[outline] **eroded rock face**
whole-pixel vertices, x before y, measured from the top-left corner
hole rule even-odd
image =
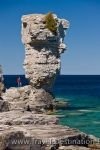
[[[54,17],[57,22],[57,34],[55,35],[48,29],[46,27],[45,23],[45,19],[46,15],[40,14],[33,14],[31,15],[27,15],[22,17],[22,42],[24,43],[25,49],[25,57],[24,66],[26,78],[28,78],[29,79],[32,86],[35,87],[47,88],[51,87],[54,81],[56,76],[60,71],[60,56],[62,52],[66,49],[66,45],[63,43],[65,34],[65,30],[69,27],[69,23],[67,20],[61,19],[59,19],[55,14]]]
[[[0,112],[5,112],[10,110],[10,106],[9,102],[2,99],[0,101]]]
[[[1,81],[0,84],[0,98],[2,95],[2,93],[4,89],[4,85]]]
[[[27,86],[26,86],[18,88],[11,88],[6,90],[6,93],[3,93],[3,94],[2,98],[5,99],[2,101],[4,104],[4,101],[5,100],[5,101],[9,102],[10,107],[8,108],[11,110],[24,110],[37,111],[38,113],[40,112],[44,112],[45,109],[49,107],[51,106],[49,105],[53,105],[53,96],[49,93],[43,89],[41,88],[39,89],[33,88],[29,85]]]
[[[28,125],[26,124],[31,125],[35,125],[33,126],[38,125],[49,125],[53,124],[51,125],[56,124],[54,125],[58,124],[59,120],[56,116],[49,115],[43,114],[35,114],[34,112],[22,111],[16,110],[16,111],[14,110],[12,111],[4,112],[0,114],[0,124],[5,125],[13,126],[18,125]]]
[[[64,127],[59,125],[45,125],[35,125],[28,123],[29,124],[24,124],[12,126],[8,125],[0,124],[0,150],[4,150],[7,148],[11,149],[12,150],[50,150],[54,149],[55,150],[59,149],[60,146],[65,145],[64,149],[62,150],[66,150],[66,146],[70,145],[66,142],[67,140],[74,141],[75,139],[79,140],[84,139],[90,140],[89,139],[85,134],[78,131],[79,130],[72,129],[68,127]],[[78,148],[76,149],[75,150],[85,150],[86,148],[84,147],[84,149],[79,149],[79,147],[77,146]],[[76,146],[74,144],[72,147],[72,150],[74,150],[73,148]],[[60,145],[59,145],[57,149],[58,141]],[[37,141],[37,143],[35,142],[34,144],[34,141]],[[43,145],[44,143],[44,148],[42,147]],[[41,148],[36,148],[39,146]],[[85,146],[84,144],[82,145]],[[80,144],[79,146],[81,146]],[[19,144],[20,143],[22,144]]]

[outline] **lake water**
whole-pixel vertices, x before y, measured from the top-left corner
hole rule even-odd
[[[61,100],[69,101],[70,105],[66,109],[60,110],[56,113],[58,114],[65,115],[61,118],[60,119],[60,124],[67,125],[71,127],[77,128],[84,132],[91,134],[93,134],[98,137],[100,137],[100,76],[93,75],[71,75],[60,75],[62,76],[58,76],[54,86],[53,91],[57,98],[58,98]],[[19,76],[13,75],[6,76],[8,75],[4,76],[5,80],[5,84],[7,88],[12,87],[10,86],[16,87],[17,85],[16,79]],[[28,84],[28,82],[23,75],[20,75],[22,82],[23,86],[24,85]]]

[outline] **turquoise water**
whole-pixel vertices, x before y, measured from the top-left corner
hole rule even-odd
[[[98,137],[100,137],[100,75],[96,76],[96,75],[73,75],[74,76],[68,75],[60,75],[62,76],[58,76],[53,89],[54,94],[62,100],[64,100],[69,101],[70,105],[65,109],[60,110],[56,113],[59,114],[64,115],[64,117],[62,118],[60,118],[60,124],[67,125],[71,127],[80,129],[80,130],[90,134],[92,134]],[[16,75],[11,75],[7,76],[4,76],[5,80],[4,79],[6,88],[17,86],[17,84],[16,80],[18,76]],[[28,82],[23,75],[20,76],[22,83],[23,86],[27,84],[28,84]]]
[[[63,110],[60,110],[56,113],[64,116],[60,118],[60,124],[67,125],[71,127],[76,128],[86,133],[96,135],[94,136],[100,137],[100,99],[97,98],[93,99],[92,97],[80,96],[81,97],[77,96],[71,97],[69,96],[64,99],[63,98],[61,99],[69,101],[70,105],[67,109]]]
[[[86,76],[82,76],[76,75],[78,76],[62,76],[57,79],[54,90],[56,97],[58,97],[62,100],[64,100],[69,101],[70,105],[69,107],[64,110],[60,110],[56,113],[59,114],[64,115],[64,117],[60,118],[60,124],[67,125],[71,127],[76,128],[86,133],[95,135],[96,136],[100,138],[100,76],[92,76],[90,75]]]

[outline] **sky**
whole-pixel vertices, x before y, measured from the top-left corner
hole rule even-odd
[[[100,75],[100,0],[0,0],[0,64],[3,66],[4,74],[24,74],[23,63],[25,55],[25,50],[23,45],[21,41],[21,19],[22,15],[30,14],[35,13],[46,13],[51,12],[55,13],[59,16],[58,17],[67,19],[70,23],[70,27],[67,32],[67,34],[65,38],[65,42],[67,45],[67,50],[61,57],[61,74],[72,75]]]

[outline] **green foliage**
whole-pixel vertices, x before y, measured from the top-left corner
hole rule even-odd
[[[55,36],[57,33],[57,23],[55,19],[54,18],[52,13],[48,13],[45,18],[46,28],[48,28]]]

